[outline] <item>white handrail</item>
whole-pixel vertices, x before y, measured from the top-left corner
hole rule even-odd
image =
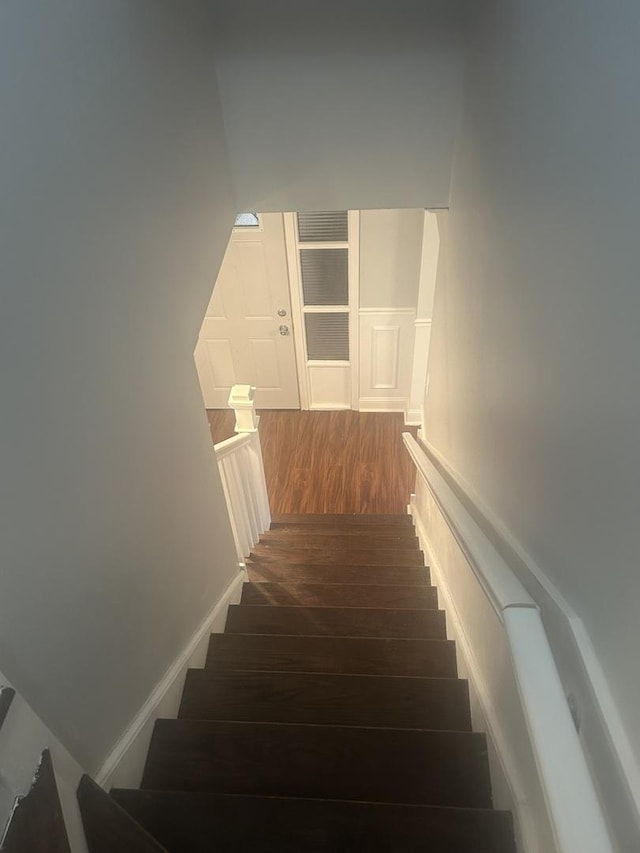
[[[248,386],[233,386],[229,400],[236,413],[236,435],[219,443],[214,446],[239,562],[243,563],[262,533],[269,529],[271,517],[258,428],[259,418],[255,415],[254,404],[255,388]]]
[[[250,435],[245,433],[239,433],[214,445],[216,456],[218,461],[235,452],[241,447],[249,444],[251,440]]]
[[[613,853],[613,848],[587,764],[565,697],[564,692],[537,606],[484,532],[469,513],[429,456],[428,451],[410,433],[403,433],[404,443],[420,475],[443,515],[458,545],[462,550],[483,590],[503,624],[507,636],[516,681],[551,825],[559,853]]]

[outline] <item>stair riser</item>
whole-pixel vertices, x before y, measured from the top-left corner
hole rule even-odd
[[[218,670],[239,670],[359,674],[370,675],[388,675],[457,678],[457,669],[454,644],[448,640],[347,639],[328,637],[294,637],[265,635],[213,634],[210,640],[206,668]]]
[[[252,550],[250,556],[252,560],[261,562],[292,563],[307,565],[356,565],[365,566],[370,565],[393,566],[424,566],[424,559],[421,551],[393,549],[363,549],[359,550],[347,549],[340,550],[332,549],[316,549],[300,547],[278,548],[268,545],[257,545]]]
[[[189,670],[179,713],[179,718],[205,720],[237,720],[269,722],[443,730],[470,731],[471,726],[467,683],[459,680],[388,678],[383,677],[240,672],[214,673],[201,670]]]
[[[437,594],[433,587],[378,585],[310,584],[280,584],[267,582],[243,584],[241,603],[249,605],[272,605],[381,608],[396,609],[438,609]]]
[[[330,566],[312,565],[308,566],[283,563],[265,563],[248,559],[247,568],[250,581],[259,582],[298,583],[302,582],[376,585],[383,584],[410,586],[430,584],[430,573],[427,567],[403,568],[392,568],[384,566]]]
[[[231,605],[228,610],[225,633],[246,633],[310,636],[375,637],[417,639],[446,639],[445,611],[437,610],[412,611],[408,610],[381,610],[358,608],[313,608],[295,607]]]
[[[142,783],[142,788],[299,797],[313,797],[375,802],[392,802],[490,808],[488,764],[484,736],[472,733],[427,732],[311,726],[283,726],[263,724],[159,720],[155,726]]]
[[[272,514],[272,528],[283,524],[308,525],[338,525],[362,527],[395,525],[401,527],[413,527],[413,521],[410,515],[366,514],[343,514],[327,513],[319,514],[308,513],[304,514]]]
[[[472,809],[453,809],[432,807],[253,797],[227,797],[218,795],[115,790],[111,795],[162,842],[168,850],[184,853],[212,853],[212,838],[224,853],[327,853],[332,850],[338,853],[424,853],[428,849],[429,853],[515,853],[513,824],[509,813]]]
[[[418,539],[414,536],[384,536],[360,534],[356,535],[316,534],[304,534],[300,536],[293,536],[272,531],[262,535],[259,544],[277,548],[286,548],[290,547],[350,549],[381,549],[420,550]]]
[[[389,524],[377,526],[365,525],[333,525],[319,524],[315,525],[307,524],[272,524],[270,530],[264,535],[268,536],[284,537],[293,544],[302,544],[309,536],[329,542],[332,537],[339,537],[349,544],[365,543],[370,537],[374,536],[378,539],[388,540],[391,544],[397,540],[408,542],[407,547],[414,547],[416,539],[415,529],[409,525],[393,525]]]

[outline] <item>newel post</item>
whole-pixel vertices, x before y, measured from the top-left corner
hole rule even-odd
[[[258,420],[255,409],[255,399],[256,387],[249,385],[233,385],[228,400],[228,404],[230,408],[234,409],[236,418],[235,429],[236,433],[256,432],[258,427]]]

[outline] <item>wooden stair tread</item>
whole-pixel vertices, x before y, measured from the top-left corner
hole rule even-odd
[[[282,583],[262,582],[264,583],[245,583],[242,590],[241,603],[255,605],[277,604],[282,605],[359,607],[401,609],[438,609],[437,592],[433,586],[401,586],[389,584],[382,585],[346,584]]]
[[[420,550],[418,538],[412,532],[405,535],[379,535],[375,532],[356,534],[337,534],[326,531],[319,534],[306,532],[301,536],[293,536],[286,533],[280,533],[277,529],[260,535],[260,544],[276,547],[337,548],[372,549],[371,548]]]
[[[249,579],[253,582],[301,582],[326,583],[411,585],[430,585],[430,572],[428,567],[421,566],[411,567],[393,567],[377,565],[305,565],[290,563],[278,563],[248,560],[246,565]]]
[[[471,722],[467,681],[456,679],[414,678],[326,674],[256,672],[215,672],[191,669],[187,675],[178,718],[206,720],[237,720],[269,722],[307,723],[329,725],[435,729],[471,731]]]
[[[120,789],[111,792],[116,801],[172,851],[183,853],[210,853],[213,839],[227,853],[329,853],[423,853],[428,849],[430,853],[516,853],[511,813],[491,810],[414,805],[401,805],[314,799],[304,799]]]
[[[272,514],[272,525],[285,524],[354,524],[359,526],[392,524],[413,527],[413,521],[410,515],[384,514],[348,514],[323,513],[281,514]]]
[[[206,667],[218,670],[256,670],[416,676],[455,678],[457,674],[455,644],[448,640],[349,638],[307,636],[303,637],[291,636],[248,634],[213,634],[210,639]]]
[[[81,778],[77,793],[78,802],[89,853],[146,853],[167,853],[166,849],[124,809],[88,776],[85,775]]]
[[[196,790],[229,793],[347,799],[485,808],[492,806],[486,742],[484,734],[461,732],[220,721],[181,720],[156,720],[141,786],[145,788],[172,790]]]
[[[399,539],[408,543],[407,547],[412,547],[416,540],[415,528],[411,525],[403,524],[386,524],[375,526],[368,524],[361,525],[353,524],[312,524],[272,523],[270,530],[261,535],[266,538],[272,536],[286,538],[294,543],[310,536],[315,538],[330,541],[335,537],[354,543],[365,541],[372,536],[392,542]]]
[[[258,544],[252,548],[250,555],[251,559],[262,562],[289,562],[307,565],[319,564],[356,565],[413,566],[424,566],[424,558],[421,550],[409,549],[381,549],[347,548],[341,549],[297,547],[279,547],[266,544]]]
[[[441,610],[406,610],[332,607],[306,607],[282,605],[272,605],[268,607],[261,605],[231,605],[228,610],[225,633],[248,633],[311,636],[370,637],[426,639],[446,639],[445,613]]]

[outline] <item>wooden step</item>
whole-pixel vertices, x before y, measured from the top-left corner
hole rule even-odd
[[[448,640],[387,639],[371,638],[301,637],[249,634],[211,634],[206,664],[207,668],[226,671],[239,669],[265,671],[312,672],[457,678],[455,644]]]
[[[17,799],[2,839],[2,853],[71,853],[59,797],[52,760],[49,750],[44,749],[33,782],[27,794]]]
[[[483,808],[492,807],[485,735],[479,733],[234,722],[226,721],[156,720],[141,786],[148,789],[204,791],[258,795],[329,798],[378,802],[394,802]]]
[[[384,514],[339,514],[325,513],[321,514],[307,513],[305,514],[272,514],[272,526],[283,524],[312,524],[317,525],[321,524],[328,525],[336,524],[366,526],[364,525],[379,526],[388,525],[388,524],[413,527],[413,521],[410,515]]]
[[[409,543],[406,547],[412,547],[416,538],[414,526],[403,524],[387,524],[378,526],[350,524],[331,525],[323,524],[298,524],[272,523],[271,530],[262,536],[286,537],[288,539],[298,539],[312,536],[318,540],[326,538],[328,542],[335,537],[353,542],[361,541],[374,536],[378,539],[387,540],[394,544],[396,540]]]
[[[78,802],[89,853],[157,853],[167,853],[166,849],[124,809],[88,776],[85,775],[81,778],[77,793]]]
[[[220,672],[192,669],[187,674],[179,716],[186,719],[298,723],[331,725],[471,731],[471,724],[467,681],[455,679],[415,678],[296,673],[252,672]]]
[[[437,609],[438,605],[436,588],[429,586],[400,586],[390,585],[287,583],[265,583],[243,583],[241,603],[251,605],[282,605],[355,607],[401,609]]]
[[[334,548],[339,549],[351,548],[378,549],[390,549],[394,548],[419,550],[419,542],[416,536],[408,533],[404,536],[392,535],[378,535],[374,532],[367,534],[332,534],[327,531],[320,534],[312,533],[304,534],[302,542],[300,535],[290,535],[274,530],[263,534],[260,538],[260,544],[276,547]]]
[[[383,853],[468,853],[516,853],[513,823],[510,813],[489,810],[289,798],[233,796],[202,793],[165,792],[138,790],[114,790],[111,795],[169,850],[182,853],[211,853],[213,842],[226,853]]]
[[[424,566],[424,558],[421,551],[413,549],[345,549],[294,547],[286,547],[280,548],[275,546],[258,544],[252,548],[250,556],[253,561],[281,563],[286,562],[308,565],[372,565],[395,566]]]
[[[405,586],[430,584],[430,572],[428,567],[421,566],[409,567],[395,567],[383,566],[313,565],[309,566],[286,563],[276,563],[248,560],[246,565],[250,582],[303,582],[326,583],[367,584],[388,584]]]
[[[324,608],[320,607],[231,605],[228,610],[225,633],[249,633],[311,636],[409,638],[416,639],[446,639],[445,613],[441,610],[405,610],[354,608]]]

